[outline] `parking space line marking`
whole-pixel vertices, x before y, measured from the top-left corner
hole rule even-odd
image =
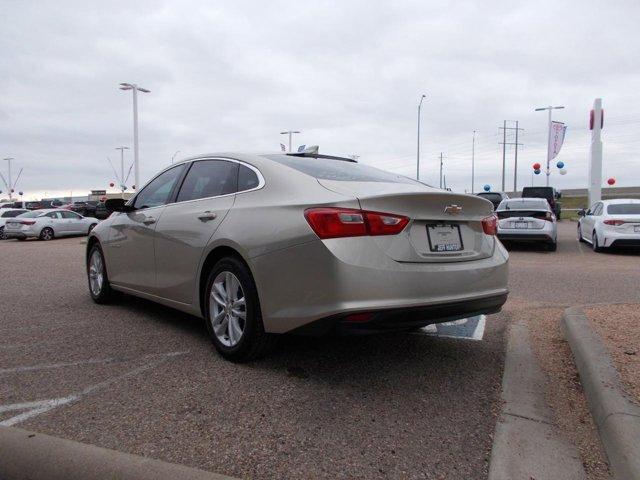
[[[486,321],[486,317],[485,315],[481,315],[479,319],[478,323],[471,338],[474,340],[482,340],[485,328]]]
[[[50,364],[45,364],[29,366],[12,367],[10,368],[0,369],[0,374],[13,373],[18,373],[22,372],[61,368],[65,367],[74,366],[95,364],[120,363],[133,360],[138,360],[146,358],[151,358],[168,355],[166,354],[150,354],[137,357],[109,357],[102,359],[90,359],[71,362],[65,362]]]
[[[12,426],[22,422],[30,418],[49,411],[57,407],[62,406],[77,401],[90,394],[106,387],[118,381],[126,379],[162,364],[170,358],[175,357],[189,353],[188,351],[179,351],[160,354],[160,358],[129,371],[121,375],[116,376],[99,383],[89,386],[79,392],[66,397],[14,404],[6,405],[0,405],[0,412],[30,409],[30,410],[0,422],[0,426]]]

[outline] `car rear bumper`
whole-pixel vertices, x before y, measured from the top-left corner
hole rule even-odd
[[[498,238],[502,241],[512,241],[535,242],[542,242],[553,243],[555,239],[552,234],[548,233],[515,232],[511,233],[498,233]]]
[[[4,232],[7,239],[16,238],[24,239],[27,238],[33,238],[38,236],[38,234],[37,233],[30,230],[21,230],[17,231],[15,230],[11,231],[11,230],[7,231],[5,227],[5,232]]]
[[[370,236],[343,239],[319,240],[252,258],[250,262],[259,292],[265,331],[282,334],[323,319],[330,324],[338,323],[346,315],[364,312],[373,312],[377,323],[385,328],[409,328],[407,324],[425,325],[481,313],[486,309],[493,311],[501,306],[507,294],[508,254],[502,245],[496,241],[492,256],[480,260],[440,263],[410,263],[396,262],[380,250]],[[483,303],[490,298],[494,298],[488,307]]]
[[[625,247],[629,248],[640,247],[640,233],[617,233],[609,229],[603,231],[603,239],[598,241],[600,241],[602,247]]]

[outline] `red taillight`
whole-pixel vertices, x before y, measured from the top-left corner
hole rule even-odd
[[[497,223],[498,221],[496,215],[492,215],[487,217],[482,220],[482,225],[484,233],[488,235],[497,235]]]
[[[626,223],[625,221],[621,220],[604,220],[603,223],[607,225],[616,226],[620,226]]]
[[[20,220],[20,223],[24,225],[34,225],[36,223],[35,220]]]
[[[372,235],[392,235],[401,232],[409,221],[407,217],[384,213],[364,211],[356,209],[338,208],[313,208],[305,210],[305,217],[313,230],[322,239]]]

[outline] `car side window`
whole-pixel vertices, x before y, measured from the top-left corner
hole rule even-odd
[[[259,186],[259,179],[257,174],[251,169],[244,165],[240,164],[239,166],[238,179],[238,186],[237,191],[240,192],[253,189]]]
[[[172,192],[185,167],[184,165],[180,165],[166,171],[154,179],[142,189],[135,198],[133,205],[136,209],[150,208],[166,204],[169,200]]]
[[[67,211],[58,212],[60,215],[61,213],[62,218],[67,219],[76,219],[76,220],[81,218],[81,216],[73,212]]]
[[[186,176],[177,197],[177,202],[213,197],[234,193],[237,189],[238,173],[238,163],[221,160],[200,160],[194,162]]]
[[[603,204],[602,203],[598,203],[593,213],[594,216],[600,216],[602,212],[603,208]]]
[[[52,219],[56,219],[60,218],[60,213],[62,212],[50,212],[45,215],[45,216]]]

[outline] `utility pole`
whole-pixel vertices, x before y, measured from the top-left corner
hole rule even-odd
[[[441,190],[443,187],[443,154],[441,151],[440,156],[440,167],[439,182],[439,186]]]
[[[472,160],[471,181],[471,194],[474,194],[475,166],[475,140],[476,130],[473,131],[472,146]]]
[[[549,186],[550,166],[551,155],[550,142],[551,137],[552,115],[552,109],[564,109],[564,106],[549,106],[547,107],[536,108],[535,111],[541,111],[548,110],[548,134],[547,151],[546,176],[546,186]]]
[[[296,131],[291,130],[287,131],[279,132],[283,135],[288,135],[289,152],[292,152],[292,135],[301,133],[300,131]]]
[[[125,146],[120,146],[122,147],[116,147],[116,150],[120,150],[121,154],[121,169],[120,182],[120,186],[122,194],[122,198],[124,198],[125,185],[124,184],[125,180],[124,173],[124,163],[123,154],[125,149],[128,150],[129,148]]]
[[[417,169],[416,178],[419,182],[420,168],[420,130],[421,112],[421,108],[423,100],[427,97],[423,94],[420,99],[418,109],[417,132]]]
[[[518,142],[518,132],[523,129],[518,127],[519,121],[511,121],[515,123],[515,127],[507,127],[507,120],[505,120],[502,127],[498,128],[503,130],[503,142],[500,142],[503,146],[502,180],[502,190],[504,193],[506,186],[506,146],[511,145],[515,146],[515,158],[514,181],[514,192],[516,192],[517,182],[517,152],[518,146],[521,146],[522,144]],[[515,142],[506,142],[507,134],[507,130],[515,131]]]
[[[11,161],[15,158],[11,157],[4,158],[4,160],[8,162],[8,182],[7,187],[9,196],[9,200],[12,201],[13,186],[12,182],[11,167]]]

